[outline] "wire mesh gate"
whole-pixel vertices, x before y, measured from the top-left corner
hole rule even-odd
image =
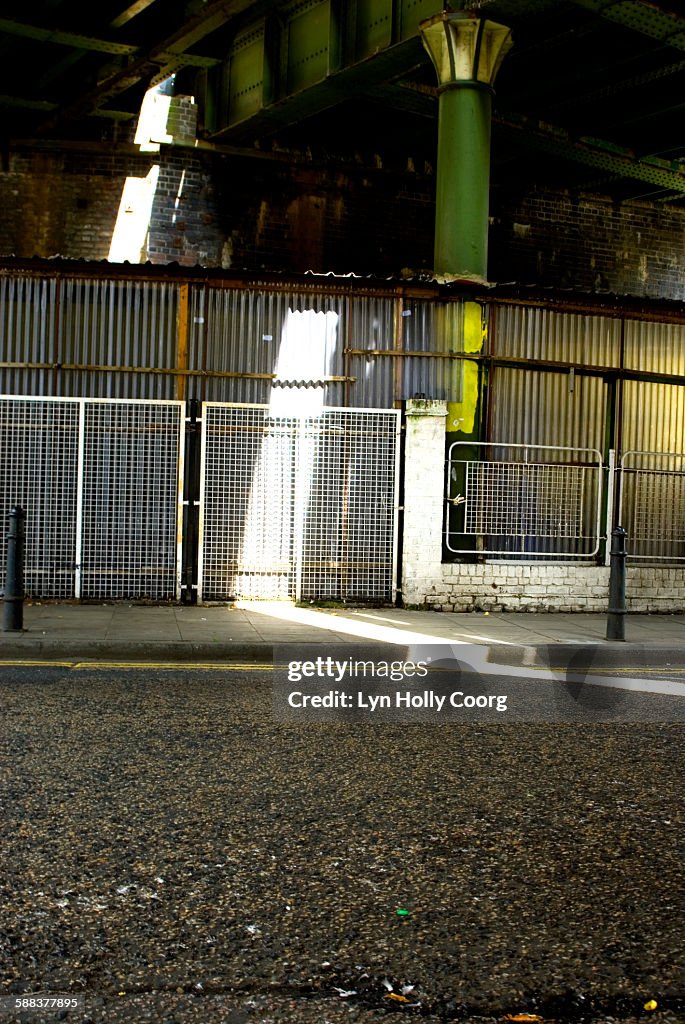
[[[672,452],[633,451],[623,453],[620,460],[620,494],[618,520],[627,530],[630,561],[647,561],[673,563],[682,563],[685,558],[685,454]]]
[[[184,403],[143,400],[32,398],[0,397],[0,509],[4,517],[14,503],[26,509],[26,554],[25,577],[27,595],[51,598],[143,598],[165,600],[180,597],[181,533],[184,436]],[[4,564],[0,566],[0,590],[4,589]]]
[[[480,553],[501,558],[588,559],[597,556],[602,538],[602,457],[598,449],[492,442],[454,442],[448,452],[446,498],[448,509],[445,537],[448,551],[465,554]]]
[[[205,403],[203,407],[200,508],[199,600],[256,599],[339,599],[392,600],[396,586],[396,545],[398,500],[399,410],[325,409],[316,417],[273,417],[265,405]]]

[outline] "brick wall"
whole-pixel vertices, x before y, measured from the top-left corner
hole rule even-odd
[[[587,292],[607,292],[683,300],[685,296],[685,209],[662,203],[639,201],[616,203],[606,197],[562,191],[534,190],[524,195],[494,193],[491,209],[490,254],[490,279],[558,287]]]
[[[296,163],[244,160],[227,162],[215,181],[221,194],[220,204],[228,242],[230,266],[254,269],[398,274],[404,268],[427,269],[432,259],[434,208],[432,194],[432,179],[409,169],[371,167],[322,169]]]
[[[417,600],[418,592],[414,587],[413,602],[436,610],[463,612],[479,611],[546,612],[606,612],[608,605],[609,567],[584,564],[491,563],[478,564],[454,563],[442,566],[438,577],[424,583],[422,600]],[[685,608],[685,569],[676,567],[628,565],[626,591],[628,610],[634,612],[682,613]]]
[[[160,170],[151,211],[147,255],[150,262],[163,264],[173,262],[188,266],[199,264],[209,266],[221,265],[224,237],[218,224],[216,187],[211,169],[205,161],[188,152],[174,151],[160,159]]]
[[[154,163],[161,165],[145,255],[154,262],[290,271],[306,270],[386,274],[429,270],[432,260],[434,208],[432,167],[417,159],[386,161],[378,155],[314,165],[301,154],[297,160],[238,158],[192,150],[196,109],[187,97],[175,97],[171,105],[166,130],[189,147],[163,147],[159,153],[124,154],[104,147],[98,152],[17,152],[8,154],[0,168],[0,254],[106,259],[125,181],[130,176],[145,177]],[[494,187],[491,213],[489,278],[494,281],[537,284],[587,292],[603,292],[685,299],[685,209],[641,201],[614,203],[606,197],[538,189],[521,194]]]

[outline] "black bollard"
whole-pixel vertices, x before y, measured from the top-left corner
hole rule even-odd
[[[626,540],[627,534],[625,529],[619,526],[612,531],[610,561],[609,602],[606,637],[607,640],[625,640],[626,590]]]
[[[13,506],[9,514],[9,531],[7,537],[8,545],[7,549],[6,572],[3,612],[3,631],[23,631],[24,571],[24,551],[25,533],[24,529],[25,513],[21,507]]]

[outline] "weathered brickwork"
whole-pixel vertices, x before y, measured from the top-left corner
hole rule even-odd
[[[216,192],[211,173],[205,163],[191,153],[174,152],[160,160],[160,170],[151,212],[147,251],[149,260],[154,263],[176,262],[188,266],[199,264],[210,266],[220,266],[223,236],[217,225]]]
[[[366,168],[321,169],[297,163],[244,160],[225,164],[223,176],[215,181],[219,191],[227,248],[224,265],[254,269],[398,274],[403,268],[428,269],[432,255],[433,217],[432,181],[409,170]]]
[[[560,191],[533,190],[522,197],[496,193],[491,212],[489,276],[494,280],[565,288],[585,292],[608,292],[682,300],[685,296],[685,209],[661,203],[634,201],[619,204],[606,197]]]
[[[144,256],[157,263],[175,262],[251,270],[349,272],[392,275],[429,271],[432,260],[434,220],[434,168],[425,161],[355,154],[330,160],[306,153],[235,157],[193,149],[197,111],[189,96],[172,99],[165,131],[183,145],[163,146],[160,153],[126,153],[104,146],[97,152],[11,151],[0,166],[0,254],[106,259],[126,178],[145,177],[155,162],[161,167]],[[677,299],[685,299],[685,210],[667,204],[638,201],[616,203],[604,196],[539,189],[520,194],[495,186],[492,193],[489,272],[491,281],[527,283],[587,292],[605,292]],[[132,142],[134,124],[118,129],[118,141]]]
[[[609,569],[601,566],[577,564],[518,564],[506,563],[460,564],[441,565],[441,572],[437,579],[422,578],[423,600],[418,600],[419,590],[415,583],[412,603],[443,611],[534,612],[606,612],[608,605]],[[649,566],[629,566],[627,572],[627,605],[630,612],[682,612],[685,608],[685,569],[676,567]]]

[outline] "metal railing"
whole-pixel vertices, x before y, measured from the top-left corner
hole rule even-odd
[[[620,460],[619,520],[627,531],[629,561],[685,562],[685,454],[680,453],[631,450],[624,453]]]
[[[602,457],[598,449],[488,442],[454,442],[448,452],[446,498],[446,546],[449,551],[460,554],[480,554],[502,558],[567,559],[589,559],[597,556],[602,539]]]

